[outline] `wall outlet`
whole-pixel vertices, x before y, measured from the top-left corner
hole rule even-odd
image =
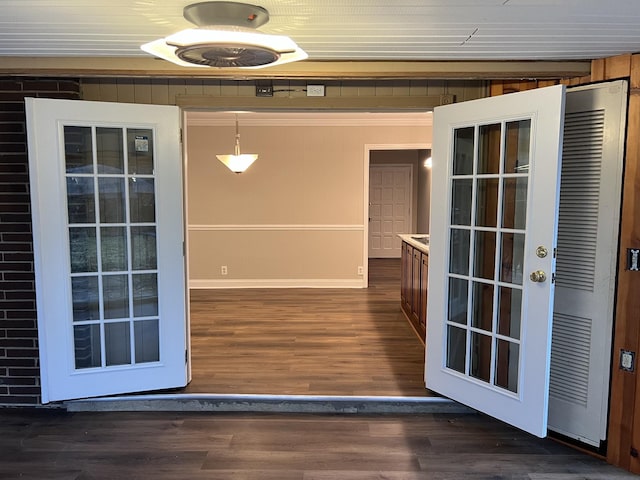
[[[325,96],[325,86],[323,85],[307,85],[307,96]]]
[[[273,86],[271,85],[256,85],[256,96],[259,97],[272,97],[273,95]]]
[[[228,272],[227,267],[228,266],[224,265],[222,266],[221,267],[221,275],[227,275]]]
[[[360,275],[364,275],[364,270],[363,266],[358,266],[357,270],[357,274]]]

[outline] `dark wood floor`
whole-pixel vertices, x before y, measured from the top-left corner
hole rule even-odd
[[[27,411],[0,409],[0,478],[6,480],[152,480],[367,480],[376,479],[399,480],[480,480],[617,480],[638,478],[606,464],[602,461],[547,439],[541,440],[478,414],[430,414],[406,416],[231,414],[147,412],[129,413],[68,413],[60,411]]]
[[[400,310],[400,259],[370,260],[369,289],[258,289],[192,290],[191,329],[193,380],[184,393],[337,395],[354,396],[430,396],[423,382],[424,348]]]

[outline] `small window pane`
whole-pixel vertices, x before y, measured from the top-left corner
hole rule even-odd
[[[446,366],[451,369],[455,370],[462,373],[465,373],[466,348],[466,336],[467,332],[466,330],[449,325],[447,328],[447,361]]]
[[[500,165],[501,141],[501,124],[494,124],[490,125],[484,125],[479,127],[479,142],[478,165],[477,174],[498,174]]]
[[[467,321],[468,291],[468,281],[463,279],[453,278],[449,278],[448,303],[448,321],[466,325]]]
[[[144,178],[134,177],[129,179],[130,211],[130,221],[133,223],[151,223],[155,222],[155,201],[154,180],[149,178]]]
[[[98,320],[100,317],[98,276],[72,277],[72,295],[73,317],[74,322],[93,320]]]
[[[127,275],[105,275],[103,278],[103,291],[104,313],[104,319],[129,318],[129,300],[128,279]]]
[[[450,246],[450,255],[449,272],[462,275],[468,275],[469,271],[470,239],[470,230],[451,229]]]
[[[65,155],[65,159],[66,173],[70,174],[87,173],[93,173],[93,163],[92,140],[91,127],[65,126],[64,129]]]
[[[487,279],[494,279],[495,267],[496,243],[496,232],[475,231],[475,249],[474,276]]]
[[[519,177],[517,178],[505,179],[503,186],[502,225],[504,228],[519,229],[525,229],[526,225],[527,205],[527,201],[528,177]]]
[[[154,173],[153,150],[153,131],[150,129],[127,129],[128,163],[128,173],[134,175],[151,175]]]
[[[515,343],[502,340],[498,340],[496,356],[496,367],[495,384],[516,394],[518,390],[519,350],[519,345]]]
[[[500,249],[501,255],[499,271],[500,273],[500,280],[507,283],[522,285],[523,279],[524,249],[525,234],[501,233],[501,244]]]
[[[130,322],[119,322],[117,323],[109,323],[105,324],[105,344],[106,366],[119,365],[125,365],[131,363]]]
[[[99,178],[98,182],[100,205],[100,222],[105,224],[112,223],[125,223],[125,205],[124,182],[124,178],[114,178],[108,177],[106,178]]]
[[[511,122],[506,123],[506,136],[505,140],[506,144],[505,153],[505,173],[525,173],[529,171],[530,157],[531,121],[530,119]]]
[[[69,230],[71,268],[71,273],[93,272],[97,272],[98,266],[97,255],[96,228],[92,227],[71,227]]]
[[[471,367],[470,376],[477,378],[486,382],[490,382],[491,366],[491,351],[492,337],[473,332],[472,334],[471,349]]]
[[[498,199],[498,191],[499,179],[478,179],[477,182],[476,207],[476,212],[475,225],[480,226],[493,227],[497,226]]]
[[[470,175],[473,173],[474,143],[474,127],[463,128],[455,129],[454,134],[453,168],[453,175]]]
[[[90,324],[88,325],[74,325],[74,343],[75,365],[75,369],[93,368],[101,366],[101,353],[100,324]]]
[[[94,182],[93,177],[67,177],[67,197],[68,219],[69,224],[96,223],[95,206],[95,201]]]
[[[485,330],[489,332],[492,332],[493,314],[493,296],[494,288],[492,284],[473,282],[473,306],[471,322],[473,327]]]
[[[472,179],[454,179],[452,182],[452,198],[451,221],[452,225],[460,225],[471,226],[472,195]]]
[[[500,287],[499,292],[498,331],[499,335],[507,336],[516,339],[520,339],[520,333],[522,313],[522,291],[518,289],[514,289],[506,287]]]
[[[101,248],[102,270],[107,272],[116,271],[123,271],[127,270],[127,248],[126,227],[101,227]]]
[[[155,270],[157,266],[156,235],[156,228],[152,226],[142,226],[138,227],[131,227],[132,259],[132,270]]]
[[[158,320],[143,320],[134,322],[135,350],[135,359],[136,363],[142,363],[159,361],[159,329]]]
[[[158,316],[158,297],[157,274],[153,273],[151,274],[137,274],[132,276],[133,288],[133,299],[134,317]]]
[[[96,130],[97,156],[98,174],[124,174],[124,168],[123,131],[119,128],[110,128],[98,127]]]

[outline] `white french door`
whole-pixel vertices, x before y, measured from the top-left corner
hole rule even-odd
[[[187,382],[186,357],[186,284],[185,279],[182,174],[179,109],[174,107],[26,98],[39,338],[43,402],[185,386]]]
[[[564,86],[557,86],[435,108],[434,112],[432,205],[441,204],[443,208],[434,208],[431,217],[429,291],[425,379],[428,388],[541,437],[546,435],[549,392],[549,371],[559,190],[559,178],[564,110]]]

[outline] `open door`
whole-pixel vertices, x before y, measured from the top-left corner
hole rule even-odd
[[[546,434],[549,391],[549,375],[559,191],[559,178],[564,112],[564,86],[546,88],[435,108],[431,196],[444,207],[432,211],[430,231],[430,264],[425,381],[428,388],[543,438]]]
[[[173,107],[42,99],[26,99],[40,356],[43,403],[67,399],[179,387],[187,384],[186,331],[186,297],[182,178],[179,108]]]

